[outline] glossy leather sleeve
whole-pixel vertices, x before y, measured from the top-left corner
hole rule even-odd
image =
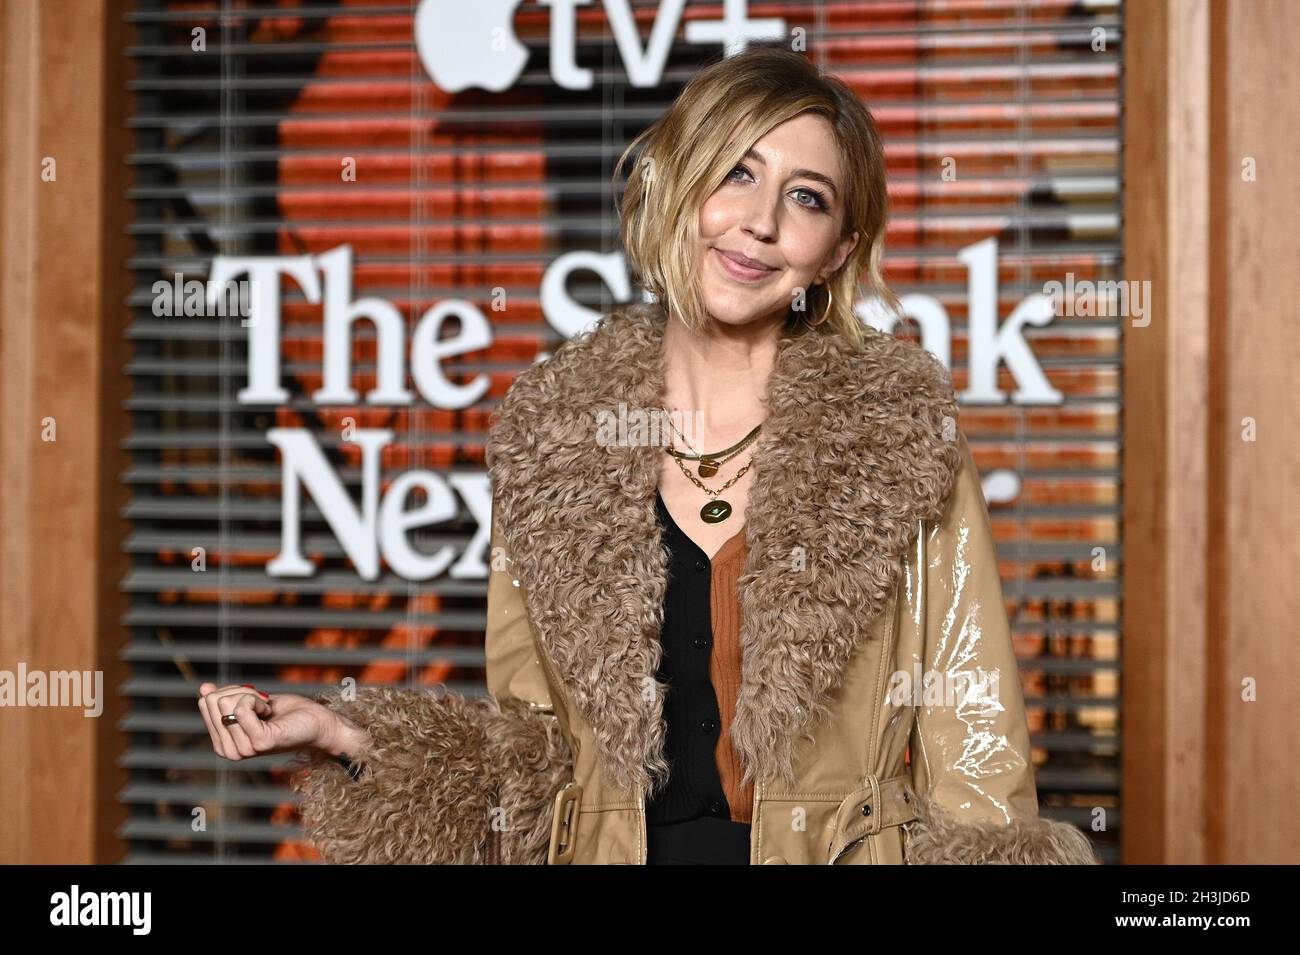
[[[910,742],[912,782],[920,798],[920,820],[909,828],[909,861],[971,863],[1089,863],[1094,861],[1085,836],[1074,826],[1040,818],[1021,683],[1001,586],[996,549],[980,480],[968,442],[958,431],[962,462],[941,518],[923,525],[922,566],[918,581],[923,618],[922,677]]]

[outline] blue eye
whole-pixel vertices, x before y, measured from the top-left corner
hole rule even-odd
[[[796,192],[806,193],[814,198],[815,205],[806,207],[810,208],[818,208],[824,211],[827,209],[827,203],[824,195],[817,191],[807,187],[800,187]],[[806,205],[804,202],[799,204]]]
[[[810,210],[828,211],[829,207],[825,196],[819,191],[806,187],[800,187],[794,191],[800,193],[805,193],[813,197],[814,202],[810,204],[796,200],[799,205]],[[743,172],[746,176],[750,176],[749,170],[742,164],[737,164],[727,176],[728,181],[733,181],[737,172]]]

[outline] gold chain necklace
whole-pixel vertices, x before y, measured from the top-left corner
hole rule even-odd
[[[713,498],[701,508],[700,517],[705,523],[716,524],[725,521],[733,511],[732,504],[718,497],[748,472],[754,461],[754,456],[728,481],[719,489],[715,491],[704,485],[683,463],[683,459],[698,459],[702,462],[699,469],[701,475],[710,476],[716,472],[719,465],[737,454],[755,438],[761,426],[755,427],[745,439],[722,452],[709,455],[701,455],[696,451],[694,458],[690,458],[675,448],[671,442],[667,451],[673,458],[684,475],[698,487]],[[669,423],[686,444],[691,445],[672,423],[670,418]],[[727,456],[720,459],[721,454]]]
[[[671,447],[667,452],[679,460],[699,460],[698,473],[701,477],[711,477],[716,474],[721,465],[737,455],[755,439],[761,428],[761,423],[737,443],[722,451],[708,454],[694,453],[688,455]],[[694,450],[693,446],[669,418],[669,423],[680,439]]]

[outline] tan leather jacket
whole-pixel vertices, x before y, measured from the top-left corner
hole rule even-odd
[[[870,329],[861,347],[821,329],[783,336],[771,378],[746,511],[747,564],[741,577],[743,682],[730,735],[754,788],[751,864],[1093,863],[1088,841],[1076,827],[1039,816],[1023,700],[984,497],[946,371],[928,352]],[[374,745],[358,781],[318,754],[298,778],[304,826],[327,862],[645,863],[647,788],[664,777],[662,687],[656,679],[667,563],[653,509],[661,445],[630,441],[612,446],[593,439],[602,412],[654,408],[662,391],[662,309],[636,304],[607,315],[593,333],[566,344],[515,379],[487,447],[494,499],[486,636],[488,698],[367,687],[348,700],[336,691],[321,698],[369,730]]]

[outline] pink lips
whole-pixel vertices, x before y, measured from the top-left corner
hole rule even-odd
[[[776,270],[763,265],[755,260],[738,253],[728,252],[715,247],[714,251],[718,253],[723,268],[733,277],[739,280],[751,282],[759,280]]]

